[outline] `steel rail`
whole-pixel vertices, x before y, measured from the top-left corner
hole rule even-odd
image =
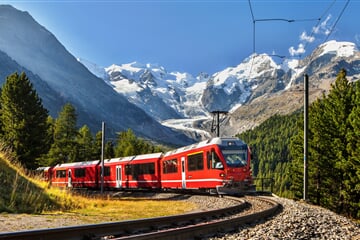
[[[238,212],[246,208],[249,205],[243,200],[236,199],[241,203],[238,205],[222,209],[218,209],[209,211],[184,214],[180,215],[155,218],[150,218],[137,220],[106,223],[74,226],[66,227],[43,229],[13,232],[0,233],[0,239],[13,240],[17,239],[28,240],[32,240],[36,239],[43,240],[61,240],[65,239],[70,240],[98,239],[102,236],[114,236],[134,234],[140,230],[153,230],[154,226],[169,227],[174,223],[188,222],[197,219],[208,219],[217,216],[223,216],[231,213]]]
[[[239,226],[257,221],[274,215],[282,207],[279,203],[274,200],[268,198],[264,198],[261,200],[268,202],[271,206],[269,208],[259,212],[229,219],[220,220],[216,220],[211,222],[198,224],[191,226],[186,226],[174,229],[163,230],[156,232],[140,234],[115,238],[111,238],[114,240],[128,240],[132,239],[141,240],[155,239],[160,240],[172,240],[195,239],[200,239],[204,237],[212,235],[217,232],[226,232],[238,229]]]

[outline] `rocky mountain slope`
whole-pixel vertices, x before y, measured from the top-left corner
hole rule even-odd
[[[32,81],[36,82],[35,86],[46,108],[50,110],[51,116],[56,117],[61,105],[65,102],[69,102],[74,105],[78,114],[79,124],[86,124],[95,132],[101,129],[101,122],[105,120],[108,130],[113,132],[126,130],[132,128],[136,134],[153,140],[175,144],[183,144],[191,142],[186,136],[160,124],[142,110],[130,102],[102,80],[94,75],[66,50],[56,37],[35,21],[29,13],[20,11],[8,5],[0,5],[0,50],[2,54],[2,63],[0,67],[0,73],[5,74],[16,71],[25,71]],[[1,84],[6,79],[2,77]]]
[[[230,135],[235,132],[247,130],[256,126],[274,114],[285,114],[290,113],[303,107],[304,92],[303,89],[303,82],[304,74],[308,74],[309,78],[309,93],[311,102],[325,94],[329,91],[331,85],[336,79],[338,73],[343,67],[347,72],[347,78],[351,81],[356,81],[360,79],[360,53],[354,43],[330,41],[321,45],[310,55],[302,60],[295,60],[285,63],[289,67],[285,74],[286,78],[284,81],[288,83],[284,89],[271,93],[267,93],[253,100],[238,108],[226,117],[225,123],[222,128],[224,135]]]
[[[330,41],[321,45],[310,55],[303,60],[287,59],[277,64],[271,56],[264,54],[254,54],[250,56],[237,66],[227,68],[212,75],[202,73],[196,77],[186,73],[173,72],[169,73],[162,67],[157,65],[134,63],[115,65],[102,69],[86,64],[93,71],[104,77],[105,81],[121,95],[126,96],[130,101],[167,126],[179,129],[194,138],[200,138],[209,137],[212,118],[211,111],[225,111],[229,112],[222,125],[222,135],[232,135],[255,126],[274,114],[285,114],[301,108],[303,104],[303,93],[302,88],[303,76],[306,72],[310,78],[310,88],[311,100],[315,99],[330,88],[330,84],[335,80],[337,74],[341,68],[346,68],[349,79],[354,80],[360,77],[360,54],[354,43]]]

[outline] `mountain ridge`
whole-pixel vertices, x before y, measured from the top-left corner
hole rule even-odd
[[[322,91],[326,91],[330,88],[331,79],[335,79],[338,71],[343,67],[348,69],[348,78],[358,79],[360,75],[359,51],[355,44],[350,42],[339,42],[332,40],[318,46],[313,53],[303,59],[286,59],[280,63],[276,63],[272,57],[266,54],[253,54],[236,66],[227,68],[211,75],[202,72],[197,78],[187,73],[172,72],[168,73],[165,68],[158,65],[142,64],[135,62],[127,64],[113,65],[104,69],[108,75],[106,79],[118,93],[126,96],[135,104],[142,108],[147,107],[141,104],[145,102],[140,93],[146,90],[148,102],[153,94],[158,98],[162,98],[161,102],[169,105],[163,108],[158,104],[156,105],[158,112],[154,109],[148,113],[169,127],[177,128],[187,132],[210,129],[211,112],[218,110],[229,112],[228,119],[224,125],[224,133],[233,134],[237,127],[242,131],[253,127],[271,115],[267,109],[271,109],[276,113],[284,114],[300,108],[301,98],[295,97],[291,101],[291,93],[298,90],[303,80],[303,73],[310,73],[312,99],[321,96]],[[248,119],[244,122],[240,122],[245,125],[240,126],[234,122],[239,121],[237,114],[241,114],[246,119],[247,113],[240,109],[247,108],[247,105],[252,105],[265,115],[259,119],[252,121]],[[257,103],[271,99],[278,109],[270,107],[264,109]],[[162,109],[169,107],[178,114],[180,118],[175,114],[161,115]],[[151,80],[145,81],[141,76],[146,72],[150,75]],[[165,89],[178,94],[158,94],[159,90],[166,93]],[[292,107],[285,106],[281,100],[283,96]],[[158,86],[157,81],[162,81],[162,87]],[[199,135],[207,137],[211,135],[203,133]],[[191,131],[190,124],[195,125]],[[268,106],[265,102],[262,106]],[[185,121],[187,118],[191,123]],[[179,127],[179,123],[184,124]]]
[[[16,62],[25,69],[35,74],[64,101],[69,102],[75,106],[79,117],[79,124],[86,124],[95,132],[101,129],[101,122],[105,121],[108,127],[109,132],[113,135],[118,131],[124,131],[129,128],[133,129],[136,134],[157,141],[167,141],[172,144],[181,143],[181,144],[193,142],[184,135],[160,124],[138,107],[132,104],[124,97],[115,92],[112,88],[101,79],[94,75],[70,53],[66,49],[56,38],[53,34],[48,31],[34,20],[29,13],[20,11],[9,5],[0,5],[0,50],[7,54],[12,60]],[[48,103],[44,102],[45,107],[49,107]],[[61,110],[57,108],[57,113]]]

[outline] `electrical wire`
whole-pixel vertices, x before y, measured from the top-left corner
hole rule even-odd
[[[327,36],[323,42],[323,43],[327,41],[329,37],[332,33],[336,26],[342,16],[350,1],[351,0],[348,0],[344,6],[340,14],[334,24],[330,30],[329,34]]]

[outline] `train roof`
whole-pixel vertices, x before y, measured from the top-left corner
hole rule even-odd
[[[54,168],[71,167],[80,167],[85,166],[96,165],[100,163],[100,160],[96,160],[92,161],[76,162],[71,163],[67,163],[57,164]]]
[[[159,152],[160,153],[156,153],[144,154],[131,156],[116,158],[108,159],[104,160],[104,163],[109,163],[122,162],[133,161],[146,160],[155,158],[159,158],[161,157],[163,153]]]
[[[178,153],[184,152],[204,147],[213,145],[226,146],[233,146],[235,145],[242,146],[247,144],[243,142],[243,141],[237,138],[231,137],[215,137],[217,138],[213,138],[203,141],[190,145],[186,146],[176,149],[169,151],[165,153],[165,156],[172,155]]]
[[[35,170],[38,171],[45,171],[49,170],[50,167],[48,166],[44,167],[39,167]]]

